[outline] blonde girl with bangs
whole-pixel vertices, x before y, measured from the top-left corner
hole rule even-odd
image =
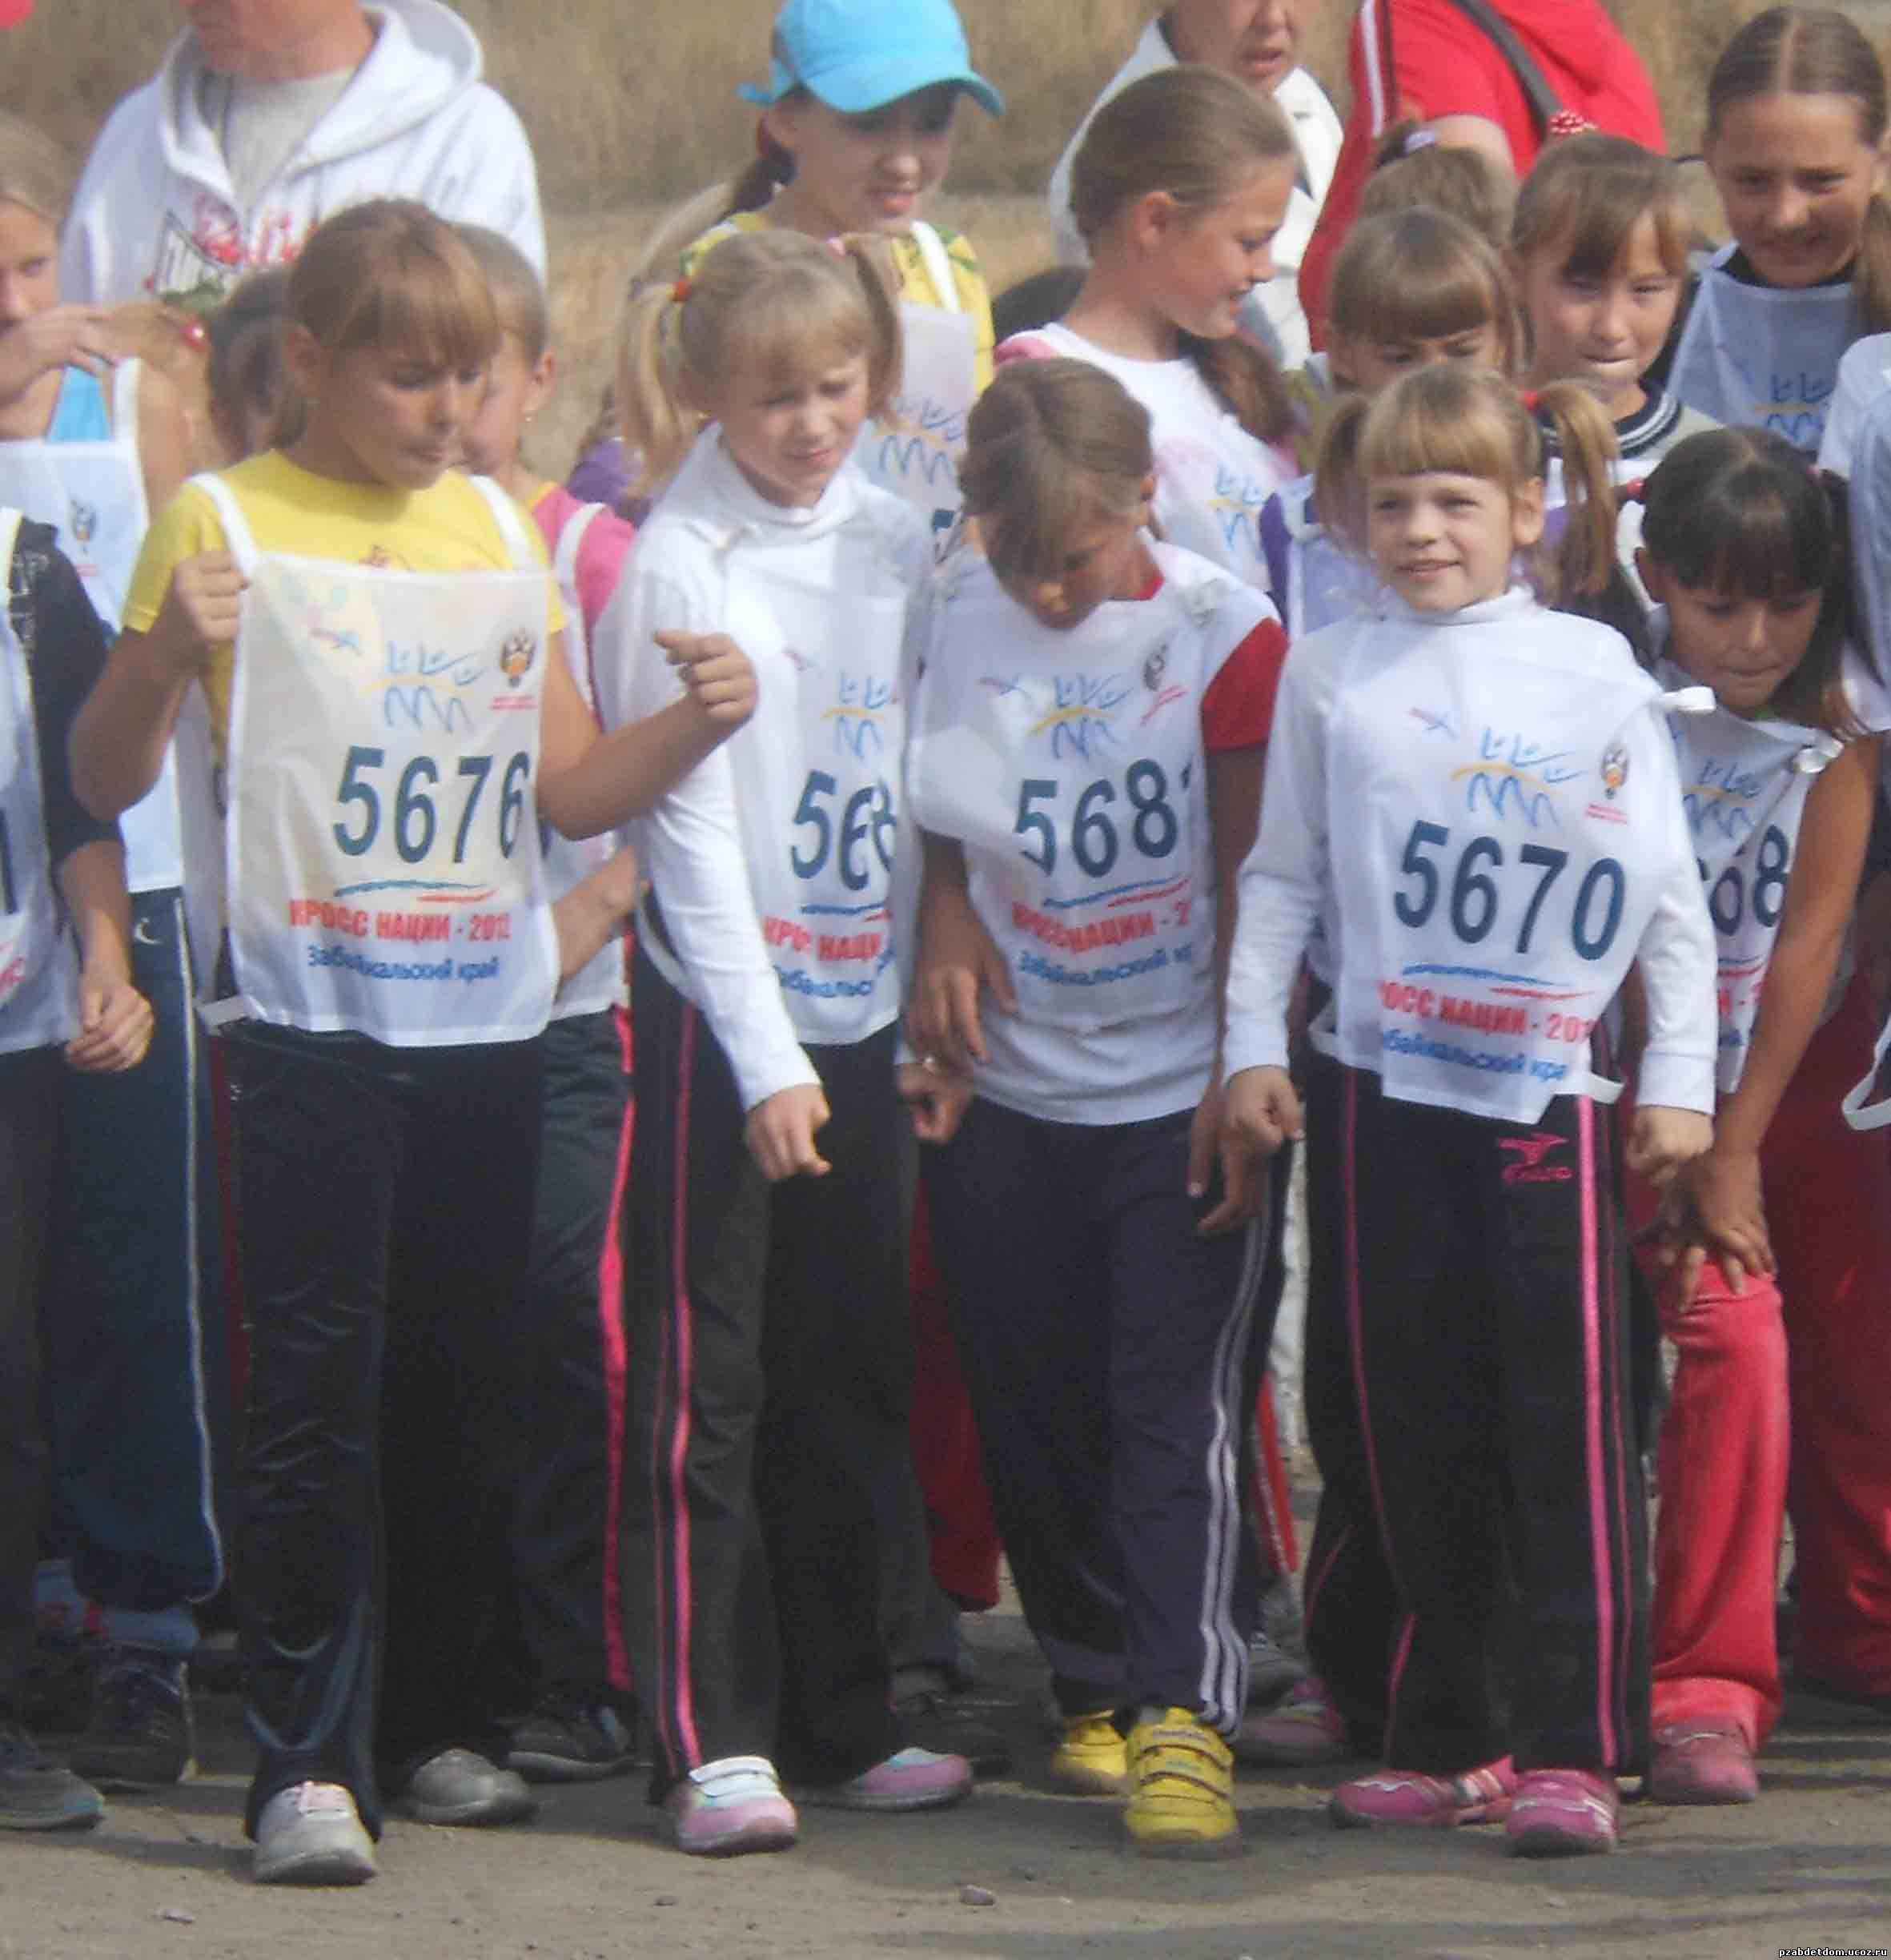
[[[1544,536],[1547,413],[1579,497],[1557,554],[1562,596],[1606,574],[1615,557],[1607,417],[1585,390],[1558,384],[1534,412],[1495,373],[1439,364],[1342,410],[1335,435],[1355,437],[1368,544],[1385,595],[1378,609],[1314,633],[1292,648],[1281,686],[1259,841],[1244,870],[1227,998],[1228,1146],[1267,1155],[1302,1133],[1337,1201],[1323,1224],[1345,1337],[1309,1356],[1308,1408],[1323,1400],[1353,1427],[1332,1462],[1377,1533],[1394,1612],[1373,1615],[1335,1685],[1383,1673],[1385,1769],[1339,1785],[1329,1808],[1338,1825],[1435,1825],[1505,1821],[1512,1850],[1530,1856],[1607,1851],[1616,1841],[1616,1775],[1645,1759],[1648,1692],[1640,1479],[1609,1104],[1620,1086],[1592,1069],[1592,1045],[1632,965],[1641,970],[1649,1024],[1627,1163],[1659,1183],[1708,1147],[1715,1091],[1714,946],[1658,689],[1616,633],[1547,608],[1512,568]],[[1332,1002],[1315,1026],[1307,1115],[1287,1070],[1287,1006],[1315,929],[1323,928]],[[1342,1631],[1317,1605],[1309,1618],[1317,1670]],[[1513,1613],[1521,1618],[1513,1678],[1498,1689]]]
[[[1687,283],[1691,224],[1677,168],[1672,162],[1620,137],[1592,131],[1547,147],[1519,191],[1508,246],[1528,333],[1528,381],[1537,388],[1562,380],[1579,382],[1592,391],[1615,425],[1618,481],[1644,476],[1681,440],[1716,426],[1711,417],[1674,398],[1649,376],[1672,331]]]
[[[1151,414],[1157,482],[1153,516],[1164,536],[1262,586],[1267,581],[1258,523],[1264,502],[1291,473],[1292,412],[1283,380],[1274,361],[1240,330],[1243,306],[1273,273],[1269,244],[1283,223],[1299,166],[1292,132],[1279,108],[1223,72],[1186,64],[1146,75],[1107,102],[1089,125],[1073,163],[1070,210],[1091,256],[1082,289],[1061,321],[1006,341],[998,359],[1059,357],[1089,360],[1117,379]]]
[[[187,486],[157,518],[132,580],[123,632],[72,739],[75,786],[95,812],[115,813],[147,791],[179,730],[191,922],[206,1021],[219,1029],[236,1085],[235,1148],[251,1354],[238,1560],[257,1764],[245,1815],[259,1882],[350,1884],[372,1877],[384,1794],[423,1823],[504,1823],[532,1813],[487,1686],[509,1577],[504,1532],[527,1443],[517,1388],[530,1348],[522,1294],[536,1167],[541,1046],[558,971],[532,809],[577,837],[619,825],[716,746],[753,705],[753,673],[726,640],[672,640],[687,689],[650,720],[600,738],[564,663],[561,613],[535,532],[496,489],[451,471],[500,337],[491,295],[464,241],[418,203],[386,200],[351,207],[311,235],[285,293],[283,359],[297,399],[291,441]]]
[[[1329,351],[1316,355],[1294,380],[1307,420],[1303,433],[1309,462],[1317,455],[1336,402],[1355,395],[1370,400],[1407,372],[1440,361],[1513,372],[1520,352],[1520,331],[1511,282],[1500,254],[1467,223],[1442,211],[1418,205],[1361,219],[1333,270]],[[1331,621],[1370,596],[1373,584],[1361,551],[1351,546],[1343,509],[1354,500],[1340,482],[1335,448],[1327,448],[1328,496],[1320,496],[1311,470],[1270,498],[1260,522],[1270,591],[1293,639]]]
[[[1148,1856],[1221,1856],[1239,1850],[1229,1745],[1243,1717],[1260,1587],[1251,1535],[1233,1494],[1267,1341],[1266,1173],[1218,1163],[1222,978],[1239,866],[1252,840],[1284,635],[1266,600],[1225,568],[1147,532],[1154,464],[1147,412],[1098,366],[1058,359],[1004,368],[974,412],[962,481],[984,549],[951,571],[928,645],[908,769],[915,815],[925,830],[926,891],[912,1022],[921,1049],[970,1078],[970,1107],[933,1129],[925,1174],[933,1224],[998,1521],[1030,1622],[1050,1664],[1062,1729],[1050,1773],[1061,1789],[1122,1794],[1130,1844]]]
[[[964,1758],[912,1747],[893,1707],[880,1612],[889,1516],[917,1516],[908,1428],[911,1366],[905,1293],[914,1149],[893,1072],[910,890],[901,757],[932,560],[925,520],[849,463],[864,422],[898,387],[903,337],[878,239],[823,243],[781,229],[725,239],[685,279],[650,283],[631,298],[617,391],[627,436],[664,484],[597,639],[598,701],[607,727],[654,712],[674,689],[652,647],[679,633],[729,633],[756,661],[761,706],[748,735],[682,781],[632,830],[651,888],[639,910],[632,990],[636,1121],[625,1215],[626,1339],[643,1362],[629,1375],[622,1569],[631,1671],[653,1729],[652,1795],[680,1850],[720,1857],[792,1845],[801,1803],[868,1810],[925,1809],[960,1799],[971,1783]]]

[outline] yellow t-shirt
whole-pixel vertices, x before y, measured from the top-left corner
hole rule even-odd
[[[975,335],[975,387],[981,394],[992,380],[994,335],[989,293],[973,246],[962,234],[935,227],[950,266],[961,311],[973,322]],[[944,298],[937,290],[924,255],[909,235],[889,235],[887,242],[902,283],[900,297],[918,305],[942,306]],[[734,232],[754,233],[769,228],[765,209],[732,214],[689,245],[682,253],[681,271],[691,275],[709,247]]]
[[[271,450],[222,472],[245,516],[260,554],[285,554],[419,572],[514,570],[513,551],[481,492],[463,475],[450,470],[426,490],[412,492],[345,481],[311,473]],[[194,556],[229,548],[221,520],[207,492],[188,485],[160,512],[149,530],[130,586],[123,621],[127,630],[148,632],[161,611],[177,566]],[[227,643],[215,648],[203,681],[219,759],[223,754],[231,694],[235,647]],[[537,527],[528,520],[520,527],[539,564],[547,565],[548,637],[563,630],[564,616]]]

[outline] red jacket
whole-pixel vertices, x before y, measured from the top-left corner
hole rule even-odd
[[[1374,153],[1385,130],[1403,118],[1430,121],[1459,114],[1481,116],[1499,125],[1508,136],[1520,177],[1528,171],[1541,144],[1526,94],[1500,50],[1448,0],[1361,0],[1349,49],[1353,101],[1335,175],[1303,261],[1299,289],[1316,347],[1325,344],[1326,298],[1332,262],[1351,228]],[[1654,88],[1641,62],[1597,0],[1489,0],[1538,64],[1563,106],[1603,129],[1662,152],[1666,144]]]

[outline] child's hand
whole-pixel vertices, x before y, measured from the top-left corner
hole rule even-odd
[[[1681,1175],[1688,1204],[1701,1237],[1736,1295],[1744,1292],[1745,1275],[1777,1273],[1765,1212],[1757,1153],[1723,1150],[1716,1146],[1692,1162]]]
[[[1007,962],[978,917],[964,888],[929,877],[925,888],[920,925],[917,968],[907,1015],[909,1037],[921,1052],[937,1054],[952,1071],[962,1074],[986,1058],[980,1020],[980,994],[988,992],[1002,1012],[1016,1014],[1017,1000]]]
[[[751,718],[758,701],[758,688],[753,667],[739,645],[722,633],[702,635],[665,630],[653,636],[672,666],[678,669],[693,701],[710,723],[731,734]]]
[[[1206,1199],[1218,1156],[1222,1175],[1223,1193],[1220,1202],[1197,1223],[1198,1234],[1205,1236],[1219,1235],[1247,1225],[1260,1212],[1267,1187],[1259,1167],[1260,1159],[1251,1148],[1237,1146],[1225,1122],[1226,1089],[1218,1075],[1198,1107],[1191,1123],[1187,1171],[1187,1195],[1198,1201]]]
[[[759,1102],[749,1112],[744,1125],[745,1141],[768,1181],[779,1182],[798,1175],[823,1176],[832,1168],[815,1148],[813,1136],[829,1119],[830,1112],[824,1093],[817,1084],[804,1084],[783,1090]]]
[[[146,641],[175,678],[195,677],[207,666],[213,648],[235,641],[241,627],[243,596],[248,583],[230,553],[215,551],[182,561],[175,569],[167,597]]]
[[[1683,1166],[1703,1155],[1712,1145],[1712,1119],[1700,1113],[1666,1107],[1643,1105],[1638,1107],[1625,1158],[1629,1169],[1658,1187],[1665,1185]]]
[[[951,1141],[972,1098],[972,1079],[965,1074],[946,1070],[929,1058],[917,1062],[901,1064],[896,1070],[896,1090],[909,1109],[916,1136],[923,1143],[941,1146]]]
[[[66,1062],[77,1072],[106,1074],[126,1071],[141,1063],[151,1044],[155,1020],[151,1005],[122,971],[103,975],[88,970],[82,972],[78,987],[81,1030],[64,1050]]]
[[[12,400],[49,371],[74,365],[99,377],[109,370],[115,357],[106,311],[99,308],[72,304],[53,307],[0,332],[0,400]]]
[[[1299,1140],[1304,1133],[1302,1108],[1289,1075],[1279,1067],[1265,1066],[1239,1070],[1227,1081],[1223,1090],[1222,1124],[1225,1148],[1231,1147],[1250,1157],[1270,1158],[1288,1140]]]

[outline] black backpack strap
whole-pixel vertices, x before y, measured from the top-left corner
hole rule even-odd
[[[1508,23],[1501,18],[1488,0],[1450,0],[1450,3],[1475,25],[1505,57],[1527,98],[1540,138],[1548,138],[1553,121],[1566,110],[1542,70]]]

